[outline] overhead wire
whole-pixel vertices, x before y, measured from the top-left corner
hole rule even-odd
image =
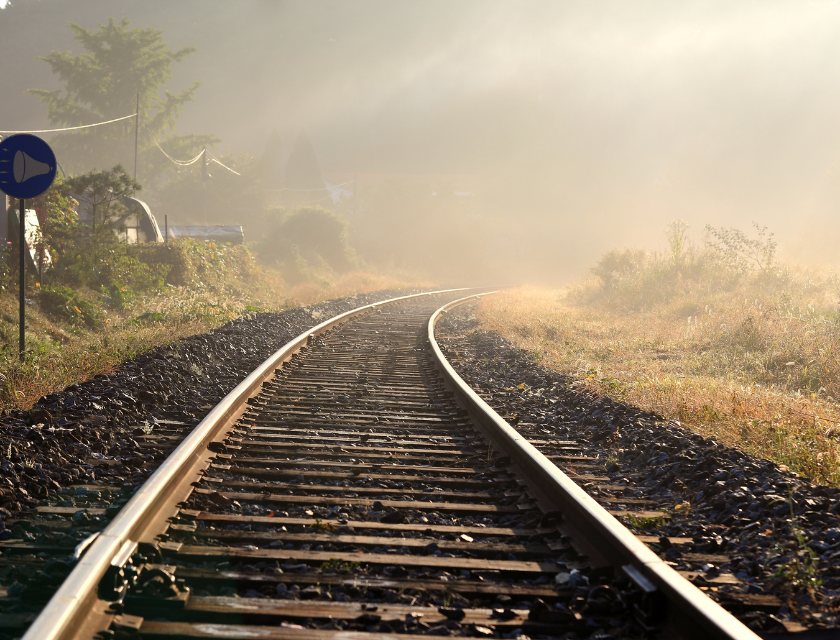
[[[238,176],[241,176],[241,173],[238,172],[225,165],[220,161],[209,151],[207,152],[211,159],[211,162],[214,162],[219,165]]]
[[[16,134],[39,133],[49,133],[76,130],[100,126],[136,117],[139,114],[136,113],[114,119],[90,124],[77,126],[42,130],[14,131],[8,131],[0,130],[0,134]]]
[[[172,157],[164,150],[148,128],[146,126],[146,132],[161,152],[173,163],[180,166],[188,166],[193,164],[199,160],[204,154],[206,150],[202,150],[199,154],[190,160],[186,161],[182,161]]]
[[[229,167],[216,158],[210,151],[205,148],[198,155],[191,159],[185,161],[179,160],[173,157],[166,152],[152,134],[150,130],[146,128],[147,133],[158,148],[170,161],[179,166],[190,166],[202,158],[206,154],[210,162],[214,162],[237,176],[241,176],[242,174]]]
[[[200,160],[205,153],[209,156],[210,160],[234,174],[241,177],[241,174],[223,163],[205,148],[192,159],[184,161],[176,159],[165,151],[150,130],[146,127],[147,134],[158,148],[170,161],[179,166],[189,166]],[[8,131],[0,130],[0,134],[50,133],[84,129],[99,126],[137,117],[138,113],[135,113],[111,120],[79,126],[39,130],[17,131]],[[285,191],[306,192],[329,191],[329,187],[311,189],[295,189],[291,188],[271,189],[265,189],[265,191]],[[354,179],[338,185],[334,185],[332,189],[339,188],[351,184]],[[317,202],[333,196],[329,195],[311,202]]]

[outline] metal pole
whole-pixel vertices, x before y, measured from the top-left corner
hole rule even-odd
[[[25,346],[25,241],[25,198],[19,199],[19,305],[19,355],[21,360],[24,360]]]
[[[137,177],[137,168],[138,146],[139,115],[139,92],[137,95],[136,109],[135,122],[135,137],[134,160],[134,180],[136,183]],[[134,190],[134,194],[136,195],[136,190]]]
[[[204,147],[202,153],[202,179],[201,177],[202,184],[202,188],[206,190],[207,174],[207,156],[206,147]]]
[[[169,250],[168,249],[168,215],[165,215],[165,249]]]

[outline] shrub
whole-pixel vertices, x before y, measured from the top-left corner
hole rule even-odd
[[[168,250],[160,246],[147,248],[145,255],[150,260],[160,259],[167,261],[169,269],[167,279],[167,283],[179,286],[188,286],[192,288],[201,288],[206,287],[214,289],[222,288],[232,280],[252,279],[258,276],[259,267],[251,250],[243,245],[219,244],[215,242],[189,239],[170,242]]]
[[[681,295],[688,295],[695,300],[719,291],[729,291],[749,280],[754,284],[765,286],[784,283],[787,273],[779,268],[775,260],[777,244],[772,233],[754,224],[757,237],[751,238],[738,229],[717,229],[706,225],[706,239],[702,250],[698,251],[690,243],[687,235],[688,225],[684,221],[676,220],[668,224],[665,232],[669,249],[665,254],[635,249],[611,250],[602,257],[591,270],[601,283],[591,300],[631,310],[642,310],[657,304],[666,303]]]
[[[709,225],[705,227],[706,235],[706,248],[728,269],[737,274],[747,273],[756,269],[767,275],[771,274],[775,263],[777,243],[772,232],[768,232],[767,227],[761,227],[756,223],[752,223],[758,237],[750,238],[743,232],[734,228],[727,229],[723,228],[717,229]]]
[[[285,278],[291,281],[317,280],[320,273],[329,272],[345,273],[355,265],[355,256],[347,241],[347,224],[345,220],[331,211],[316,207],[302,207],[285,216],[283,210],[274,210],[268,213],[275,218],[267,225],[269,229],[255,247],[262,260],[279,266]]]
[[[82,240],[60,260],[50,272],[49,277],[51,281],[71,286],[75,288],[85,287],[106,294],[115,307],[122,308],[125,303],[137,294],[162,289],[170,265],[162,263],[145,262],[140,259],[144,250],[143,246],[123,244],[109,238],[110,232],[106,230],[87,241]]]
[[[75,323],[82,322],[91,328],[101,326],[101,312],[97,309],[95,304],[83,298],[75,291],[69,288],[55,287],[41,287],[38,292],[37,298],[41,308],[44,312],[56,319]]]
[[[647,251],[636,249],[614,249],[604,254],[601,258],[591,269],[592,273],[600,278],[603,282],[605,289],[612,291],[619,289],[622,284],[636,281],[649,263],[651,257]]]

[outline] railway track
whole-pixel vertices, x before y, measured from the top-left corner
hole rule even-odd
[[[25,635],[25,639],[104,638],[366,638],[423,634],[486,637],[571,637],[756,638],[754,634],[674,572],[463,384],[442,356],[433,336],[439,308],[465,294],[445,291],[372,305],[328,321],[280,350],[212,410],[92,543],[66,581]],[[561,455],[581,459],[571,442]]]

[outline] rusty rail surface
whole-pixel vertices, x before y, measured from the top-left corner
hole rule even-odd
[[[274,354],[213,409],[85,551],[78,565],[24,636],[25,640],[64,640],[96,637],[328,639],[401,638],[423,632],[492,637],[517,631],[559,638],[568,632],[591,633],[593,624],[614,614],[637,630],[667,638],[757,638],[754,634],[675,573],[465,386],[443,357],[434,336],[434,324],[446,310],[466,301],[458,289],[387,300],[342,314],[299,336]],[[580,589],[559,580],[566,570],[604,583],[590,591],[587,607],[575,608]]]

